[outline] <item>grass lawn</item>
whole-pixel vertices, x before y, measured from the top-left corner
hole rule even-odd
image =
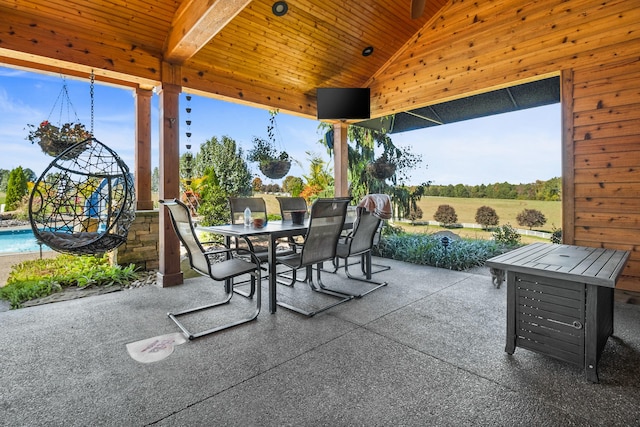
[[[548,232],[552,232],[554,227],[561,228],[562,224],[562,202],[558,202],[526,200],[471,198],[434,197],[430,196],[421,199],[418,205],[423,210],[423,220],[433,220],[433,216],[440,205],[450,205],[455,209],[459,223],[475,223],[475,215],[478,208],[482,206],[489,206],[495,210],[499,218],[499,225],[509,224],[515,228],[523,228],[517,224],[516,216],[525,209],[534,209],[543,213],[547,219],[546,224],[541,227],[537,227],[536,230]]]
[[[522,228],[517,224],[516,216],[525,209],[535,209],[541,211],[547,219],[547,224],[536,229],[540,231],[552,232],[552,227],[561,228],[561,202],[551,202],[524,200],[464,198],[430,197],[423,197],[419,204],[424,213],[423,220],[433,220],[433,215],[439,205],[447,204],[455,208],[459,223],[475,223],[475,215],[478,208],[482,206],[489,206],[496,210],[499,217],[499,225],[510,224],[515,228]],[[491,232],[472,228],[466,229],[451,229],[454,233],[466,238],[485,240],[493,239]],[[395,223],[408,232],[425,233],[434,233],[444,228],[438,226],[416,225]],[[279,213],[279,205],[275,195],[259,193],[254,197],[264,197],[268,213]],[[522,235],[522,243],[548,242],[548,239],[544,239]]]

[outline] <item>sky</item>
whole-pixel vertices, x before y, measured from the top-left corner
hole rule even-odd
[[[514,184],[535,182],[561,176],[561,104],[546,106],[391,135],[394,144],[401,147],[410,147],[411,151],[422,156],[422,163],[411,174],[408,184],[418,184],[429,181],[436,185],[462,184],[473,185],[507,182]],[[44,120],[57,124],[78,120],[89,129],[91,121],[90,82],[56,75],[33,73],[0,66],[0,145],[3,149],[0,158],[0,169],[30,168],[39,176],[53,159],[42,152],[39,146],[27,140],[28,124],[37,125]],[[253,137],[267,138],[269,111],[194,95],[189,102],[183,93],[180,98],[180,150],[185,153],[187,142],[192,144],[192,152],[196,154],[200,144],[213,137],[230,136],[246,151],[251,149]],[[97,139],[111,148],[134,170],[135,102],[133,90],[96,83],[94,87],[94,134]],[[325,148],[318,142],[324,133],[318,128],[320,121],[280,113],[277,117],[276,148],[287,151],[294,160],[289,175],[302,176],[308,173],[309,152],[330,160]],[[152,167],[158,166],[158,96],[154,94],[152,101]],[[256,163],[249,163],[251,170],[266,183],[275,182],[261,175]],[[71,108],[61,95],[66,84]],[[185,121],[189,118],[192,123],[188,128]],[[186,131],[191,130],[191,137],[187,138]],[[189,105],[191,114],[185,113]]]

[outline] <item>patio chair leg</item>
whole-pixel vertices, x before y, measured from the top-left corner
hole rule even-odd
[[[323,287],[324,290],[335,292],[344,295],[348,295],[352,296],[356,298],[360,298],[388,284],[387,282],[376,282],[371,280],[371,274],[364,273],[365,277],[363,278],[351,275],[348,269],[349,263],[345,262],[345,273],[348,278],[351,279],[367,283],[374,286],[373,288],[369,289],[364,292],[360,293],[351,292],[344,290],[339,290]],[[370,253],[362,254],[362,263],[364,266],[363,271],[371,271],[371,257]]]
[[[324,268],[324,263],[321,267],[323,271],[331,274],[335,274],[339,271],[340,267],[340,258],[336,257],[332,260],[332,267],[333,269],[331,270]],[[350,265],[354,265],[359,263],[359,261],[356,261],[349,264]],[[349,260],[345,261],[348,262],[348,261]]]
[[[375,270],[369,267],[370,273],[369,272],[369,277],[370,279],[370,275],[378,273],[392,269],[391,268],[391,266],[387,265],[372,263],[371,262],[371,267],[379,267]],[[365,262],[363,262],[361,262],[361,268],[363,275],[367,274]],[[363,256],[363,261],[364,261],[364,254]]]
[[[236,284],[233,283],[233,279],[231,279],[231,285],[233,288],[233,292],[246,298],[251,299],[252,299],[255,293],[256,289],[256,281],[255,277],[252,276],[249,281],[250,285],[250,290],[249,292],[245,292],[238,289],[237,290],[237,286],[242,286],[247,284],[247,280]]]
[[[317,280],[318,286],[315,286],[313,279],[313,266],[306,266],[306,275],[305,279],[312,291],[325,294],[330,296],[339,298],[339,300],[314,311],[308,311],[292,305],[278,301],[277,304],[282,307],[306,316],[311,317],[319,313],[327,310],[354,298],[350,295],[346,295],[324,288],[321,281],[321,273],[322,269],[318,267],[316,270],[317,272]]]
[[[207,305],[185,310],[175,313],[169,312],[167,315],[180,329],[189,340],[193,340],[201,337],[207,335],[230,328],[255,320],[259,316],[261,305],[261,287],[259,286],[256,288],[255,283],[260,281],[260,275],[258,272],[257,277],[252,274],[252,288],[256,289],[256,308],[248,317],[242,318],[233,322],[195,333],[189,331],[186,327],[178,318],[180,316],[186,315],[227,304],[231,301],[234,292],[227,292],[227,297],[223,300]]]

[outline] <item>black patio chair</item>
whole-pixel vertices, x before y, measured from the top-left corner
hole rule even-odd
[[[251,276],[251,291],[248,298],[253,298],[255,293],[256,309],[250,316],[202,331],[194,333],[189,331],[177,317],[213,308],[229,303],[234,293],[232,288],[224,288],[228,295],[225,299],[206,305],[174,313],[168,313],[169,318],[178,326],[187,337],[191,340],[248,322],[256,319],[260,311],[261,303],[261,273],[260,262],[256,256],[248,250],[242,248],[205,250],[202,244],[208,242],[200,242],[195,232],[188,207],[183,203],[175,199],[159,201],[163,206],[167,207],[174,230],[187,252],[191,268],[199,274],[209,277],[213,280],[223,282],[247,274]],[[239,253],[249,257],[250,261],[238,257]]]
[[[264,199],[256,197],[229,197],[229,203],[231,224],[244,224],[244,212],[247,207],[250,209],[252,219],[259,218],[263,219],[266,224],[267,220],[267,211]],[[244,243],[249,250],[255,254],[262,263],[267,262],[268,252],[268,238],[262,236],[250,238],[243,237]],[[236,238],[235,246],[242,247],[243,244]]]
[[[290,267],[294,271],[304,267],[306,271],[305,281],[312,291],[322,293],[340,299],[314,311],[309,311],[278,301],[278,305],[307,316],[312,316],[347,301],[351,300],[353,296],[335,292],[326,288],[321,281],[321,268],[316,268],[316,281],[313,280],[313,265],[328,261],[332,261],[336,254],[336,246],[344,225],[349,199],[319,199],[312,205],[308,228],[304,238],[304,244],[298,252],[289,255],[276,257],[277,261]]]
[[[368,283],[375,286],[361,293],[355,293],[348,291],[332,289],[332,291],[346,294],[359,298],[382,287],[387,285],[387,282],[376,282],[371,280],[372,270],[371,254],[374,244],[374,240],[381,224],[382,220],[359,206],[357,209],[357,218],[350,233],[339,241],[336,248],[336,259],[343,259],[345,274],[351,279]],[[350,274],[348,267],[351,265],[348,261],[349,257],[359,256],[363,277],[354,276]],[[339,262],[333,264],[339,267]]]
[[[302,219],[303,220],[308,219],[309,215],[306,200],[302,197],[276,197],[279,203],[281,216],[283,222],[291,222],[294,220],[294,216],[301,214],[302,218],[295,218],[298,220]],[[295,252],[301,248],[303,244],[303,240],[301,236],[288,238],[289,247]],[[292,281],[291,285],[293,285]]]
[[[266,204],[263,198],[255,197],[231,197],[228,199],[231,216],[231,224],[244,224],[244,212],[247,207],[250,209],[252,219],[261,218],[266,225],[268,217]],[[246,237],[242,237],[242,241],[238,238],[234,239],[236,247],[245,247],[255,254],[263,267],[263,271],[268,271],[264,265],[268,262],[268,244],[269,238],[266,236],[254,236],[250,238]],[[294,252],[294,248],[280,244],[277,249],[279,254],[283,255],[287,255]],[[277,273],[278,277],[285,277],[286,281],[278,279],[279,283],[291,286],[291,278],[281,273]],[[243,292],[236,289],[236,292],[240,293],[246,296]],[[236,283],[237,286],[245,283],[243,283]]]

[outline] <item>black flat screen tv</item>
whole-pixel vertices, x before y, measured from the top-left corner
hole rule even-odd
[[[327,120],[370,119],[370,88],[317,88],[317,116],[318,120]]]

